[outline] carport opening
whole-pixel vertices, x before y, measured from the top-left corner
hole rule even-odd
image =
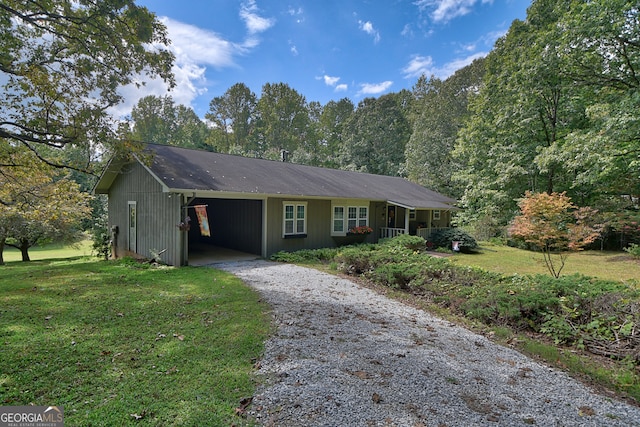
[[[228,256],[234,252],[247,254],[256,257],[261,256],[262,216],[262,201],[258,200],[217,199],[197,198],[190,203],[188,211],[191,220],[190,229],[188,233],[188,254],[190,262],[195,258]],[[210,236],[203,235],[194,207],[198,206],[206,206],[206,211]]]

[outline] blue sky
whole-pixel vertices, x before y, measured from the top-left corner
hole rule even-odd
[[[284,1],[251,0],[144,0],[136,2],[147,7],[167,26],[176,60],[174,71],[178,85],[170,94],[176,102],[193,107],[197,114],[203,117],[212,98],[221,95],[235,83],[243,82],[259,97],[264,83],[286,83],[305,97],[307,101],[317,101],[323,104],[346,97],[356,104],[362,99],[411,88],[422,73],[445,78],[478,57],[484,56],[491,50],[496,39],[507,32],[513,19],[525,19],[530,0],[291,0]],[[124,115],[143,95],[167,95],[165,84],[151,80],[143,90],[126,89],[126,103],[117,111]]]

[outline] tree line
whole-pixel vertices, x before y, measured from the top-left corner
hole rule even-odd
[[[152,13],[131,1],[111,0],[80,7],[70,0],[54,11],[51,5],[7,2],[0,6],[3,57],[0,65],[6,97],[0,97],[0,160],[4,179],[12,179],[12,158],[24,151],[53,168],[98,174],[107,156],[137,149],[142,141],[169,144],[268,159],[280,159],[284,152],[290,162],[380,174],[400,176],[460,200],[456,223],[467,226],[481,239],[503,234],[519,210],[518,203],[528,193],[566,194],[576,206],[592,208],[603,231],[599,243],[619,246],[640,239],[638,200],[640,196],[640,28],[637,4],[627,0],[533,0],[524,21],[516,20],[486,58],[477,60],[445,79],[422,75],[411,89],[362,100],[356,104],[346,98],[324,104],[308,100],[287,83],[266,83],[259,97],[240,81],[212,100],[206,116],[200,119],[191,108],[175,104],[170,95],[144,97],[133,109],[128,121],[119,123],[105,111],[122,100],[115,88],[128,84],[143,84],[145,75],[162,77],[172,86],[170,67],[174,58],[164,47],[168,42],[166,30]],[[14,204],[15,196],[1,195],[0,208]],[[86,28],[91,16],[101,17]],[[82,178],[86,189],[91,180]]]
[[[412,93],[406,90],[363,100],[356,107],[350,99],[345,98],[322,105],[317,102],[307,102],[304,96],[286,83],[268,83],[263,86],[260,98],[243,83],[236,83],[223,94],[211,100],[209,110],[202,121],[192,109],[175,103],[170,95],[144,97],[134,107],[122,137],[133,141],[175,145],[259,158],[280,159],[285,154],[287,161],[317,166],[346,169],[386,175],[402,175],[405,165],[405,148],[411,132],[409,111]]]

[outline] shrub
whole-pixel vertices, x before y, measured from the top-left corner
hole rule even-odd
[[[640,245],[633,243],[632,243],[627,247],[623,249],[634,257],[639,258],[640,258]]]
[[[473,237],[463,230],[459,228],[453,228],[449,229],[446,229],[435,231],[431,238],[435,245],[439,247],[448,248],[452,248],[452,242],[456,241],[461,242],[459,247],[461,251],[469,251],[477,248],[478,246],[476,241]]]
[[[108,228],[108,218],[106,213],[105,213],[96,218],[90,232],[92,239],[92,248],[97,257],[107,260],[109,257],[111,250],[111,236],[110,231]]]
[[[410,284],[423,274],[423,266],[415,262],[409,262],[405,263],[397,263],[383,264],[376,267],[371,273],[367,275],[367,278],[375,283],[393,288],[397,288],[407,290],[411,288]]]
[[[390,239],[387,239],[382,242],[382,246],[393,247],[403,247],[411,250],[418,251],[422,251],[426,249],[426,243],[425,239],[419,236],[403,234]]]
[[[322,248],[320,249],[306,249],[293,252],[281,251],[276,253],[271,256],[271,260],[280,262],[299,263],[314,261],[325,262],[332,261],[335,257],[338,251],[338,248]]]

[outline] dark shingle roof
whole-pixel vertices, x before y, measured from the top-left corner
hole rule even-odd
[[[331,169],[196,150],[170,146],[149,144],[148,148],[153,154],[153,159],[149,169],[169,191],[221,192],[236,195],[276,195],[296,197],[347,198],[385,201],[413,208],[425,208],[448,209],[455,200],[399,177],[394,177]],[[98,184],[95,192],[104,192],[104,185]]]

